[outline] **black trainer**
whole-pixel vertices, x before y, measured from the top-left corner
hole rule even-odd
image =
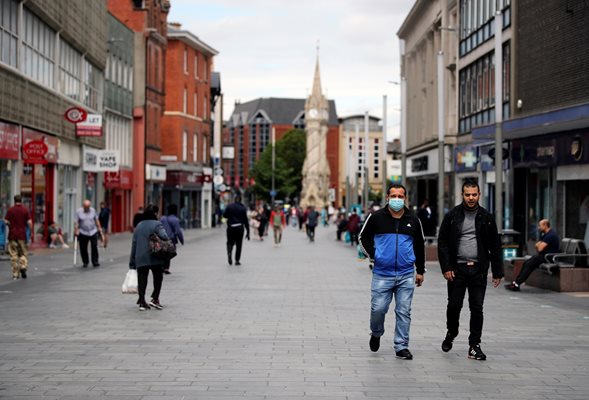
[[[232,265],[233,264],[231,255],[229,253],[228,257],[228,261],[229,265]]]
[[[21,269],[20,272],[22,278],[25,279],[27,278],[27,273],[26,269]]]
[[[413,358],[413,356],[409,350],[410,349],[403,349],[397,352],[396,353],[396,357],[402,359],[408,360],[412,360]]]
[[[512,283],[504,285],[505,289],[512,291],[520,291],[520,286],[518,285],[514,282],[512,282]]]
[[[151,301],[147,304],[152,308],[154,308],[158,310],[162,310],[164,307],[160,304],[159,300],[155,299],[151,299]]]
[[[380,344],[380,337],[378,337],[371,335],[371,337],[369,343],[369,344],[371,351],[376,352],[379,350]]]
[[[449,333],[447,333],[445,338],[442,343],[441,347],[444,352],[448,352],[452,349],[453,345],[453,340],[454,340],[456,336]]]
[[[241,264],[240,261],[236,261],[235,265],[238,266],[242,265]]]
[[[476,345],[474,346],[470,346],[468,354],[468,358],[470,359],[481,360],[486,360],[486,356],[482,351],[480,345]]]

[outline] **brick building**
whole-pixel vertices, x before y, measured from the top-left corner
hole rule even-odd
[[[134,150],[133,159],[133,209],[147,203],[162,205],[162,190],[166,177],[166,166],[161,160],[162,119],[165,105],[165,62],[167,42],[167,18],[171,3],[167,0],[107,0],[108,10],[119,20],[135,32],[133,91],[133,146]]]
[[[163,191],[163,205],[176,204],[181,211],[179,216],[184,227],[210,227],[212,210],[212,191],[210,159],[210,149],[212,142],[211,97],[211,81],[213,65],[213,57],[219,53],[188,30],[183,30],[179,23],[169,23],[168,28],[168,44],[166,56],[166,95],[165,112],[162,121],[162,151],[161,160],[167,162],[167,175]]]
[[[305,99],[273,98],[261,98],[244,103],[237,103],[226,127],[225,141],[223,147],[233,149],[233,160],[224,157],[222,164],[225,174],[225,183],[232,187],[241,189],[249,187],[251,183],[249,173],[253,165],[259,158],[265,147],[271,144],[271,133],[274,128],[277,141],[289,130],[294,128],[305,129]],[[339,172],[339,124],[334,100],[329,100],[329,111],[327,141],[327,155],[330,171],[330,188],[338,194],[339,188],[338,176]]]
[[[20,192],[23,196],[24,204],[29,207],[35,225],[34,231],[44,232],[49,221],[54,220],[61,226],[67,240],[72,238],[74,213],[85,197],[95,202],[100,198],[100,177],[84,173],[81,160],[82,147],[100,149],[104,147],[104,136],[90,137],[77,137],[75,125],[63,119],[66,110],[74,106],[84,109],[90,113],[102,114],[103,108],[103,84],[107,53],[107,14],[104,2],[88,2],[83,0],[55,1],[32,0],[25,2],[14,0],[2,0],[0,4],[0,33],[3,37],[0,50],[0,220],[12,202],[12,197]],[[41,153],[29,151],[32,146],[42,149]],[[42,243],[42,236],[33,235],[32,239]]]

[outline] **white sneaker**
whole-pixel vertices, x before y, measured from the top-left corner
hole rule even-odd
[[[49,248],[53,249],[57,247],[56,245],[52,244],[51,245],[50,243]]]
[[[62,247],[65,248],[70,248],[70,246],[68,244],[64,243]]]

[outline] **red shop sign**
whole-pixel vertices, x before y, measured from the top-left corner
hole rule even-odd
[[[23,146],[23,152],[26,157],[27,163],[42,164],[46,164],[47,161],[45,157],[48,151],[48,147],[43,141],[39,140],[35,140],[27,143]]]
[[[20,127],[16,125],[0,122],[0,159],[8,159],[17,160],[19,159],[20,139]]]
[[[57,163],[59,141],[56,137],[50,136],[40,132],[31,129],[23,128],[22,137],[23,147],[22,158],[25,163],[38,164]]]
[[[119,189],[130,190],[132,189],[133,175],[133,170],[128,170],[123,169],[116,172],[104,172],[104,185],[106,189]]]

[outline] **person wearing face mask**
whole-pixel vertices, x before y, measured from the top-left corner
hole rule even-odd
[[[528,278],[534,270],[538,268],[541,264],[545,262],[545,255],[551,253],[559,253],[560,241],[558,236],[552,228],[548,219],[541,219],[538,224],[540,239],[535,245],[535,247],[538,253],[525,261],[516,279],[511,283],[505,285],[505,289],[513,291],[520,291],[520,287]]]
[[[406,190],[403,185],[394,184],[389,187],[387,198],[388,205],[372,213],[367,217],[359,236],[359,245],[374,267],[371,286],[371,312],[370,321],[371,337],[369,343],[371,351],[376,352],[380,346],[380,339],[384,332],[385,316],[394,295],[396,320],[394,338],[394,348],[397,358],[411,360],[413,356],[409,349],[409,335],[411,319],[411,306],[415,285],[421,286],[424,280],[425,264],[425,255],[424,236],[421,224],[417,216],[405,206]]]
[[[489,265],[491,265],[493,286],[497,289],[503,277],[501,242],[494,216],[478,204],[480,196],[480,190],[476,181],[466,180],[462,187],[463,202],[451,210],[446,214],[440,227],[438,238],[438,256],[442,272],[447,281],[448,301],[446,316],[447,320],[447,332],[441,347],[444,352],[450,351],[454,340],[459,332],[459,317],[466,291],[469,293],[470,329],[468,358],[479,360],[485,360],[486,356],[482,351],[480,346],[483,323],[483,306],[486,288]]]

